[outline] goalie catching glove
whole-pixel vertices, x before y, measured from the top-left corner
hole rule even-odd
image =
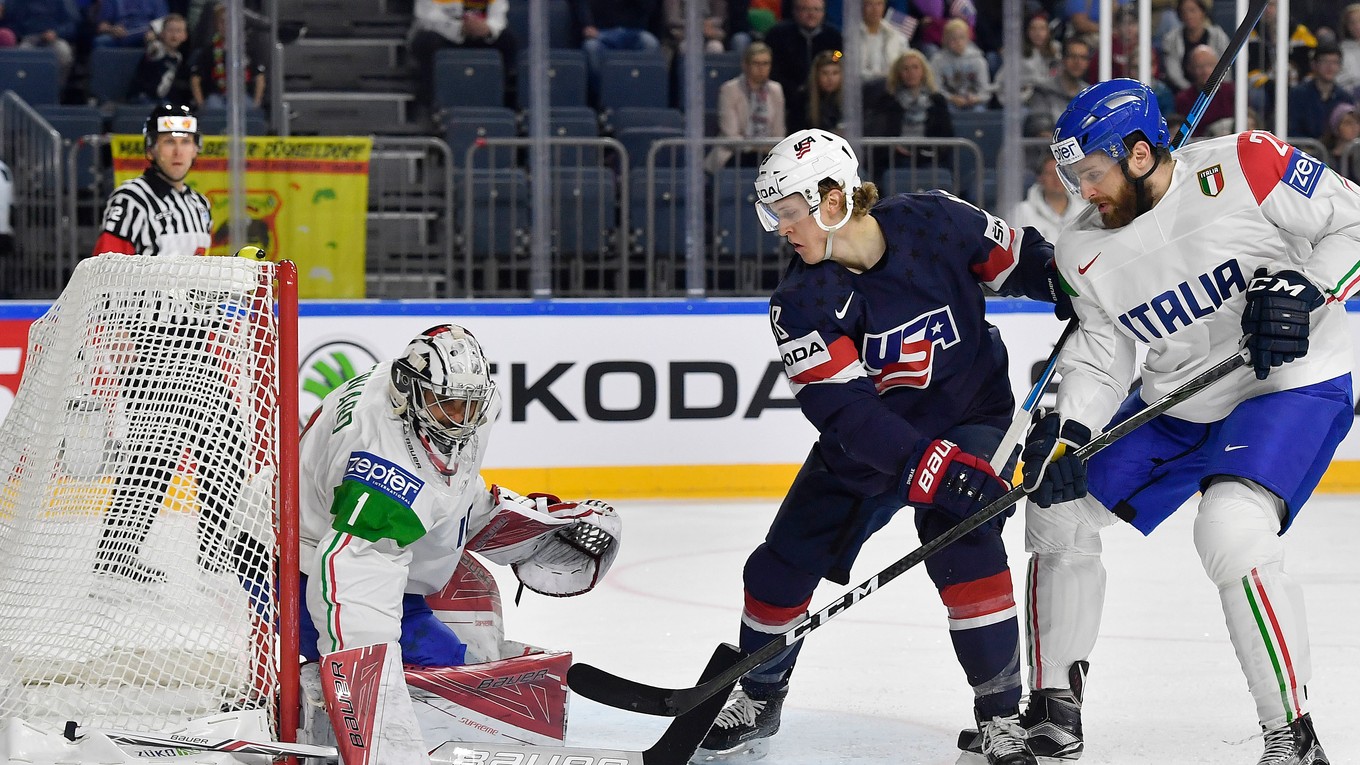
[[[1242,319],[1242,327],[1257,380],[1265,380],[1271,369],[1305,356],[1308,350],[1311,312],[1322,306],[1325,300],[1320,290],[1298,272],[1290,270],[1269,274],[1264,267],[1256,269],[1246,292],[1246,305]]]
[[[1022,472],[1024,488],[1031,500],[1040,507],[1048,507],[1055,503],[1068,502],[1087,496],[1087,466],[1071,452],[1091,441],[1091,429],[1074,420],[1064,420],[1058,412],[1038,410],[1036,421],[1029,431],[1021,457],[1023,464]]]
[[[555,597],[567,597],[583,594],[594,588],[613,564],[620,545],[622,520],[611,506],[601,500],[563,501],[550,494],[521,495],[499,486],[491,486],[495,506],[492,518],[485,528],[469,542],[468,549],[483,555],[493,562],[509,565],[523,585],[534,592]]]
[[[919,507],[932,506],[960,519],[967,518],[1002,496],[1009,490],[1009,486],[1000,479],[985,460],[964,451],[953,442],[939,439],[929,442],[915,455],[907,461],[908,467],[902,477],[898,493],[905,503]],[[1003,514],[1007,517],[1015,511],[1013,506]],[[1000,516],[991,523],[999,523]]]

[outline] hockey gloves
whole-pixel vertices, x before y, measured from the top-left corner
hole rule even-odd
[[[1044,272],[1046,288],[1054,304],[1054,313],[1056,318],[1062,321],[1067,321],[1075,317],[1075,313],[1070,295],[1064,288],[1063,281],[1054,261],[1050,261]]]
[[[1246,292],[1246,306],[1242,319],[1242,327],[1257,380],[1265,380],[1272,369],[1306,355],[1309,343],[1310,313],[1325,303],[1322,293],[1300,273],[1290,270],[1269,274],[1264,267],[1256,270]]]
[[[1009,486],[1000,479],[985,460],[964,451],[950,441],[938,439],[927,443],[919,454],[909,459],[899,487],[899,495],[906,503],[917,507],[932,506],[960,519],[967,518],[1002,496],[1009,490]],[[1013,513],[1014,507],[1007,509],[1006,516]]]
[[[1063,421],[1057,411],[1041,414],[1028,433],[1021,458],[1023,463],[1022,474],[1023,485],[1031,500],[1040,507],[1048,507],[1053,504],[1072,501],[1087,495],[1087,473],[1085,464],[1071,453],[1091,440],[1090,429],[1075,420]]]

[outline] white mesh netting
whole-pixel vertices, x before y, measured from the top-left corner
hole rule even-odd
[[[107,256],[82,261],[58,301],[32,326],[21,387],[0,430],[0,701],[0,717],[59,727],[66,720],[111,728],[153,730],[232,708],[272,707],[276,680],[274,572],[277,367],[272,265],[236,258]]]

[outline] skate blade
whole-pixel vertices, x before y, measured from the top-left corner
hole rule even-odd
[[[956,761],[956,765],[970,765],[974,763],[986,764],[986,759],[981,753],[981,737],[977,729],[965,729],[960,732],[957,746],[961,751],[961,757]],[[1044,765],[1070,765],[1081,756],[1082,750],[1063,756],[1048,756],[1040,754],[1035,755],[1036,761]]]
[[[763,738],[740,743],[730,749],[722,750],[716,750],[698,749],[689,761],[690,765],[703,765],[715,763],[743,763],[763,759],[769,752],[769,738]]]
[[[964,750],[960,754],[954,765],[988,765],[987,757],[979,752]],[[1072,765],[1074,758],[1055,758],[1036,755],[1036,761],[1042,765]]]

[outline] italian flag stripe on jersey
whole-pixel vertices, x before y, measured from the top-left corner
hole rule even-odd
[[[339,615],[341,607],[335,589],[334,557],[354,540],[352,535],[343,533],[336,535],[323,555],[321,591],[323,600],[326,606],[328,636],[331,641],[331,652],[341,650],[342,644]]]
[[[1257,624],[1265,648],[1273,665],[1287,721],[1292,723],[1301,714],[1293,663],[1276,614],[1257,569],[1253,568],[1242,580],[1247,600]]]

